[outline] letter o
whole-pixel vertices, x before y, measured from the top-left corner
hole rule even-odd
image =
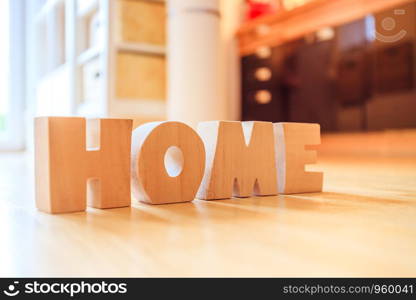
[[[137,200],[148,203],[155,204],[160,204],[184,202],[188,202],[193,200],[197,192],[203,176],[205,167],[205,151],[203,142],[197,133],[190,127],[184,123],[171,121],[164,122],[154,122],[145,124],[137,128],[133,131],[132,142],[132,169],[131,178],[133,195]],[[177,146],[182,152],[183,156],[183,162],[182,169],[177,176],[172,177],[167,172],[165,164],[165,155],[168,149],[173,146]]]

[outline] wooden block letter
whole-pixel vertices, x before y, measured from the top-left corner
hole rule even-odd
[[[320,144],[320,124],[296,123],[275,123],[274,128],[275,138],[276,158],[278,173],[279,193],[286,194],[318,192],[322,191],[323,179],[323,173],[319,172],[305,172],[305,164],[311,164],[316,163],[317,159],[316,151],[304,149],[306,145],[315,145]]]
[[[167,121],[169,122],[154,122],[145,124],[137,128],[133,131],[132,152],[132,178],[131,176],[133,194],[136,199],[143,202],[154,204],[160,204],[186,202],[193,200],[200,184],[204,172],[205,160],[205,152],[203,142],[195,131],[184,123]],[[171,166],[165,165],[165,157],[169,149],[176,149],[176,154],[180,161],[176,161],[176,171],[170,174],[168,171]]]
[[[273,124],[268,122],[249,122],[214,121],[198,123],[198,132],[203,140],[206,151],[206,166],[203,180],[196,198],[209,200],[214,199],[223,199],[232,197],[233,195],[239,197],[247,197],[253,195],[253,188],[255,195],[277,195],[277,189],[276,170],[274,157]]]
[[[86,198],[88,198],[88,205],[97,208],[108,208],[129,206],[131,201],[130,186],[130,153],[132,120],[114,119],[88,120],[90,125],[95,125],[99,148],[87,150],[87,141],[86,122],[85,118],[67,117],[40,117],[35,119],[36,193],[36,202],[38,209],[51,213],[64,213],[82,211],[86,209]]]

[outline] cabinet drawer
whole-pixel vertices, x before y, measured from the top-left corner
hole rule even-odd
[[[117,3],[117,33],[119,41],[125,42],[146,43],[156,45],[165,45],[166,35],[166,17],[165,4],[161,2],[137,0],[119,0]]]
[[[99,58],[97,58],[92,60],[85,64],[82,68],[82,101],[87,102],[94,101],[98,101],[100,96],[101,87],[102,79],[101,81],[102,74],[100,66],[100,62]]]
[[[164,57],[155,55],[138,54],[127,52],[119,52],[117,56],[116,79],[116,96],[120,99],[131,99],[164,100],[166,97],[166,63]]]
[[[374,78],[375,84],[375,88],[378,93],[386,93],[410,90],[413,88],[414,76],[413,69],[414,63],[413,48],[414,46],[412,42],[404,42],[404,43],[380,49],[377,50],[375,56],[375,74]]]

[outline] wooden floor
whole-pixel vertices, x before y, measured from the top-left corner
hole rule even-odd
[[[211,201],[195,201],[191,203],[156,206],[137,204],[130,208],[103,210],[90,209],[86,212],[66,215],[49,215],[35,211],[33,198],[32,169],[26,165],[23,154],[2,154],[0,158],[0,276],[297,276],[416,276],[416,159],[411,157],[403,158],[374,158],[320,157],[320,163],[312,169],[325,171],[324,193]]]

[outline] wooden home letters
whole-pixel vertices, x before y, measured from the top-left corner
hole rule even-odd
[[[320,124],[294,123],[274,123],[275,142],[275,150],[278,173],[278,188],[280,194],[289,194],[315,192],[319,192],[322,190],[323,178],[323,173],[317,172],[305,172],[305,164],[315,164],[317,159],[316,151],[310,150],[306,150],[304,146],[316,145],[320,144]]]
[[[132,154],[132,186],[133,194],[139,201],[155,204],[162,204],[192,201],[194,199],[202,178],[204,170],[205,158],[204,146],[201,139],[191,127],[179,122],[151,122],[137,128],[133,131]],[[165,165],[165,154],[170,147],[177,147],[182,151],[183,159],[181,170],[177,176],[170,176]]]
[[[130,206],[130,152],[132,120],[114,119],[91,120],[92,123],[99,122],[96,127],[99,132],[99,149],[87,149],[86,122],[85,118],[61,117],[42,117],[35,120],[35,144],[36,202],[38,209],[51,213],[62,213],[84,211],[87,203],[86,199],[88,190],[88,205],[97,208],[109,208]]]
[[[135,199],[152,204],[161,204],[192,201],[195,197],[208,200],[229,198],[233,196],[246,197],[253,195],[265,196],[269,195],[314,192],[322,191],[323,173],[305,172],[305,164],[316,163],[316,152],[305,149],[305,146],[320,144],[320,128],[318,124],[221,121],[201,122],[198,127],[198,133],[183,123],[170,121],[147,123],[132,131],[132,120],[114,119],[87,120],[83,118],[57,117],[41,117],[35,119],[36,201],[38,209],[51,213],[62,213],[84,211],[87,205],[98,208],[109,208],[129,206],[131,202],[130,185]],[[173,159],[173,169],[169,166],[168,159],[172,153],[179,159],[177,165]]]
[[[198,132],[204,142],[206,153],[206,165],[204,177],[196,198],[209,200],[231,198],[232,196],[241,197],[248,197],[252,195],[254,190],[254,195],[277,195],[276,172],[273,138],[273,124],[269,122],[246,122],[224,121],[200,122],[198,128]]]

